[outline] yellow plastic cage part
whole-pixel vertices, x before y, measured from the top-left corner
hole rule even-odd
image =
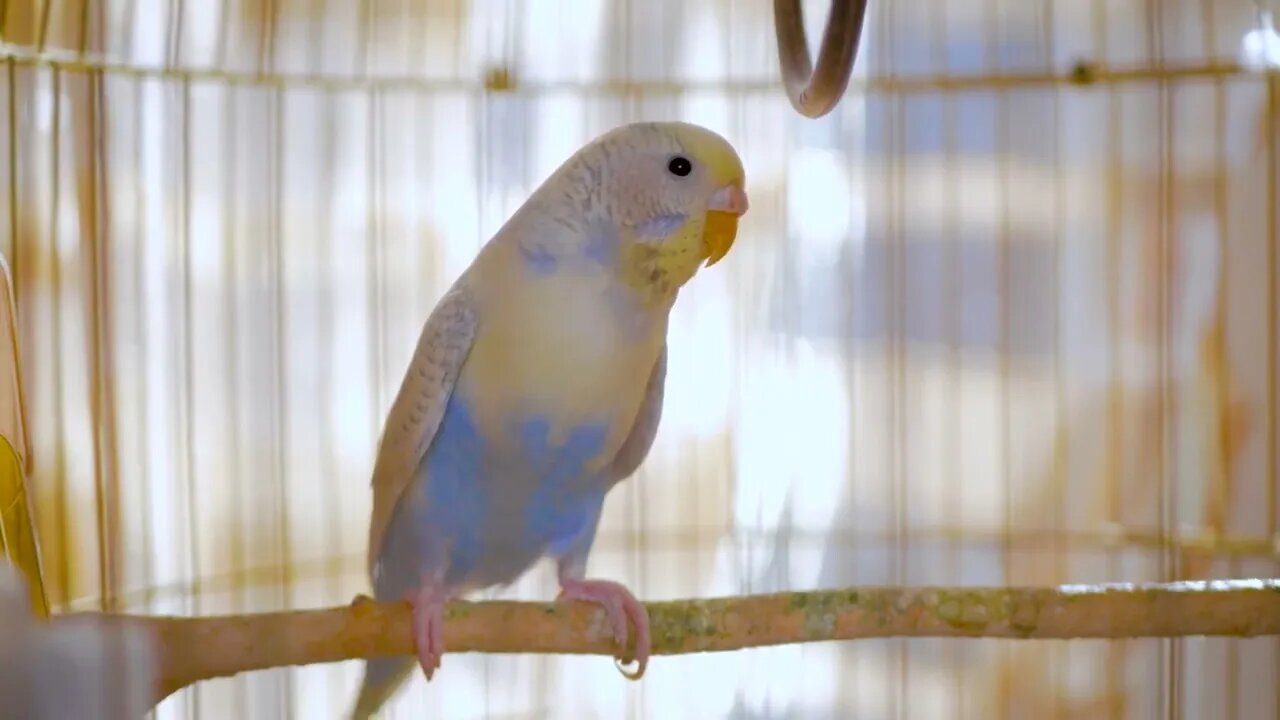
[[[38,616],[47,617],[49,613],[48,599],[45,591],[37,537],[26,483],[31,457],[21,385],[16,311],[9,268],[4,256],[0,255],[0,320],[0,331],[0,553],[16,566],[26,579],[29,588],[31,607]]]

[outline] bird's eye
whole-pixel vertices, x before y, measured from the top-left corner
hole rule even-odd
[[[679,177],[683,177],[689,175],[692,170],[692,163],[686,158],[682,156],[676,156],[669,161],[668,166],[668,171]]]

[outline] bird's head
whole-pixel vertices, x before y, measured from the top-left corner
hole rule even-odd
[[[682,122],[642,122],[621,126],[593,140],[567,161],[550,183],[556,188],[555,202],[566,204],[585,237],[580,250],[586,258],[614,267],[628,284],[656,297],[673,296],[701,267],[716,264],[728,253],[736,237],[739,219],[748,209],[743,163],[728,140],[704,127]]]

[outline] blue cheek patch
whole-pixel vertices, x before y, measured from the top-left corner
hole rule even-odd
[[[668,237],[679,229],[687,220],[686,216],[679,214],[671,214],[656,217],[637,225],[634,230],[637,237],[643,239],[662,239]]]

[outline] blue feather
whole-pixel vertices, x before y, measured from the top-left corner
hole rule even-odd
[[[637,238],[652,239],[664,239],[680,228],[687,220],[686,216],[679,214],[669,214],[655,217],[636,226],[634,231]]]
[[[549,275],[557,269],[557,260],[553,253],[548,248],[540,246],[531,247],[525,243],[519,243],[519,250],[526,267],[538,275]]]
[[[613,265],[617,257],[618,249],[618,231],[616,226],[608,225],[595,228],[589,232],[582,252],[586,258],[606,267]]]
[[[597,478],[586,473],[586,464],[599,456],[609,429],[604,424],[586,424],[573,428],[563,444],[554,446],[549,443],[551,424],[546,418],[539,417],[523,422],[520,431],[523,453],[534,468],[538,468],[540,480],[526,508],[525,519],[532,537],[548,544],[551,555],[563,554],[592,522],[604,498],[604,486]]]
[[[456,391],[448,402],[442,423],[422,464],[410,501],[403,503],[392,520],[382,555],[388,582],[375,590],[380,598],[400,595],[412,588],[423,571],[439,570],[443,562],[446,584],[482,586],[512,582],[544,554],[556,557],[588,548],[608,485],[601,476],[588,470],[588,464],[599,457],[610,429],[604,423],[585,423],[570,429],[561,442],[551,442],[552,421],[544,415],[528,416],[506,427],[507,442],[497,443],[482,432],[463,393]]]

